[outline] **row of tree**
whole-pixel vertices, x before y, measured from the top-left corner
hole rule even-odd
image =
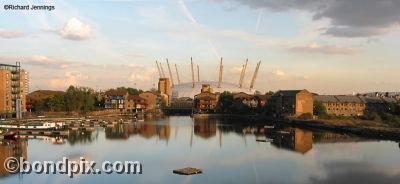
[[[63,111],[86,112],[98,109],[104,107],[104,99],[102,93],[96,92],[91,88],[86,87],[82,87],[70,86],[64,93],[60,93],[56,94],[44,99],[37,101],[33,104],[33,107],[36,112],[49,111],[56,112]],[[127,87],[129,88],[123,87],[118,87],[117,90],[127,90],[130,95],[138,95],[143,92],[143,90]]]
[[[256,99],[257,103],[256,107],[250,107],[246,104],[239,100],[235,100],[232,93],[227,91],[223,91],[220,95],[219,99],[217,103],[217,111],[218,113],[237,114],[249,114],[262,113],[266,110],[261,105],[260,99]]]

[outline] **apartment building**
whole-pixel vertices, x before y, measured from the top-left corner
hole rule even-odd
[[[23,70],[18,62],[14,65],[4,64],[0,64],[0,116],[5,117],[18,116],[20,117],[26,110],[26,96],[29,91],[29,74],[24,69]],[[21,113],[16,113],[20,111]]]
[[[277,92],[270,98],[271,104],[270,104],[275,110],[277,115],[290,116],[300,116],[300,115],[308,113],[313,114],[313,94],[306,90],[281,90]]]
[[[322,103],[325,107],[327,114],[345,116],[359,116],[363,115],[366,108],[366,104],[361,98],[357,96],[347,95],[319,95],[314,97],[315,100]]]

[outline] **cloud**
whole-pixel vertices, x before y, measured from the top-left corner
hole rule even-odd
[[[59,32],[62,38],[66,39],[75,40],[85,40],[89,39],[93,37],[92,33],[92,29],[90,25],[85,23],[84,23],[77,18],[71,18],[64,24],[63,28]]]
[[[381,165],[377,165],[363,161],[364,162],[350,161],[341,161],[337,162],[330,162],[323,164],[323,168],[327,174],[323,178],[315,176],[310,177],[310,183],[328,184],[343,183],[377,183],[394,184],[399,182],[400,178],[400,174],[399,170],[393,167]]]
[[[298,52],[307,52],[311,53],[328,54],[340,54],[344,55],[353,54],[359,52],[359,50],[358,49],[343,47],[327,45],[321,45],[317,43],[311,43],[311,44],[304,46],[293,47],[289,49],[289,51]]]
[[[280,70],[275,70],[274,72],[273,70],[273,75],[275,78],[282,79],[287,79],[289,77],[288,74],[287,75],[284,71]]]
[[[156,71],[156,68],[154,67],[135,67],[136,70],[131,73],[128,78],[128,81],[131,82],[149,82],[153,81],[153,77]]]
[[[0,38],[8,39],[19,38],[24,37],[25,35],[25,33],[18,31],[14,30],[2,29],[0,27]]]
[[[75,85],[80,85],[81,81],[86,80],[89,78],[87,75],[83,75],[83,74],[77,71],[66,71],[64,75],[64,77],[61,77],[53,79],[50,80],[50,86],[54,88],[65,88],[71,85],[77,86]]]
[[[11,62],[20,61],[22,65],[26,65],[44,67],[49,68],[47,67],[54,68],[66,68],[72,65],[75,65],[79,63],[77,63],[63,59],[58,57],[41,55],[34,55],[30,56],[23,56],[19,57],[9,56],[0,56],[0,62]]]
[[[382,1],[370,0],[282,0],[278,1],[274,0],[225,0],[224,2],[244,5],[256,9],[265,8],[274,11],[281,11],[298,10],[310,12],[313,16],[313,20],[317,20],[326,19],[330,21],[329,26],[325,28],[324,34],[339,37],[367,37],[384,34],[396,30],[400,22],[400,10],[400,1],[396,0],[386,0]],[[221,2],[223,1],[213,1],[216,2]]]

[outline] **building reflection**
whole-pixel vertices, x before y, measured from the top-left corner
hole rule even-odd
[[[217,123],[215,119],[211,119],[204,118],[200,119],[194,119],[194,126],[193,128],[194,134],[198,136],[206,139],[215,136],[217,132]]]
[[[269,143],[278,148],[296,152],[302,154],[306,154],[313,148],[313,144],[318,144],[342,142],[358,142],[371,140],[347,134],[342,134],[333,132],[321,131],[313,131],[290,127],[268,124],[255,124],[242,122],[232,121],[221,122],[220,120],[214,119],[195,119],[193,130],[198,137],[209,138],[215,136],[218,132],[220,145],[222,148],[222,143],[223,135],[229,133],[235,133],[243,138],[243,143],[248,145],[248,141],[246,137],[254,137],[256,142],[264,142]]]
[[[221,147],[223,147],[223,137],[229,134],[233,133],[242,137],[244,145],[248,144],[248,138],[250,137],[254,138],[256,142],[266,142],[278,148],[287,150],[302,154],[306,154],[313,148],[313,144],[317,144],[341,142],[349,142],[366,141],[367,139],[348,135],[322,131],[313,131],[290,127],[273,125],[271,124],[258,124],[242,122],[238,122],[237,120],[227,120],[200,118],[194,118],[191,127],[185,126],[179,129],[179,125],[172,127],[168,118],[159,121],[153,120],[142,122],[137,122],[121,123],[105,128],[105,135],[106,139],[115,140],[126,140],[133,136],[139,136],[148,139],[155,138],[164,141],[168,144],[171,134],[171,129],[174,129],[175,138],[177,136],[178,132],[186,134],[190,132],[190,136],[185,138],[189,139],[191,147],[194,141],[200,141],[194,139],[195,135],[205,141],[212,141],[217,138]],[[82,140],[92,140],[90,135],[85,134],[86,138]]]
[[[272,144],[277,147],[279,148],[283,148],[287,149],[304,154],[311,150],[312,149],[313,139],[313,135],[311,131],[302,130],[297,128],[296,128],[285,131],[283,130],[278,131],[274,133],[273,138]]]
[[[117,124],[112,127],[106,127],[105,132],[106,139],[113,139],[117,140],[119,139],[123,140],[127,139],[131,136],[136,135],[138,135],[144,138],[149,139],[155,137],[156,137],[160,140],[164,140],[168,143],[170,138],[171,130],[169,123],[162,124],[158,124],[155,122],[137,122],[135,123]]]
[[[18,159],[22,157],[24,160],[28,160],[27,153],[28,141],[25,139],[19,139],[17,140],[1,140],[0,143],[0,164],[1,162],[0,169],[0,178],[5,177],[11,175],[6,170],[4,166],[4,163],[8,157],[13,157]]]
[[[57,136],[53,136],[37,135],[20,135],[19,139],[20,138],[25,139],[32,139],[41,140],[46,142],[51,143],[55,145],[61,145],[66,144],[67,140],[66,142],[68,136],[60,136],[62,135]]]

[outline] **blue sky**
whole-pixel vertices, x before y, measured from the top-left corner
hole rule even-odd
[[[280,1],[266,0],[82,0],[54,0],[50,1],[38,0],[3,0],[0,5],[24,5],[28,4],[43,5],[54,5],[56,9],[52,11],[32,11],[0,10],[0,62],[5,63],[21,62],[24,68],[30,72],[30,85],[31,91],[39,89],[64,89],[69,85],[87,86],[98,89],[104,89],[120,86],[129,86],[147,89],[156,86],[158,74],[154,60],[161,61],[167,73],[165,58],[168,58],[171,64],[177,64],[183,81],[191,81],[190,56],[200,67],[201,80],[217,80],[219,58],[224,57],[224,82],[238,83],[241,66],[249,57],[249,66],[245,80],[248,86],[257,61],[262,61],[255,87],[261,91],[285,89],[304,89],[323,94],[335,94],[377,91],[398,91],[399,82],[398,63],[400,42],[399,37],[398,2],[394,0],[377,1],[342,0],[330,1],[284,0]]]

